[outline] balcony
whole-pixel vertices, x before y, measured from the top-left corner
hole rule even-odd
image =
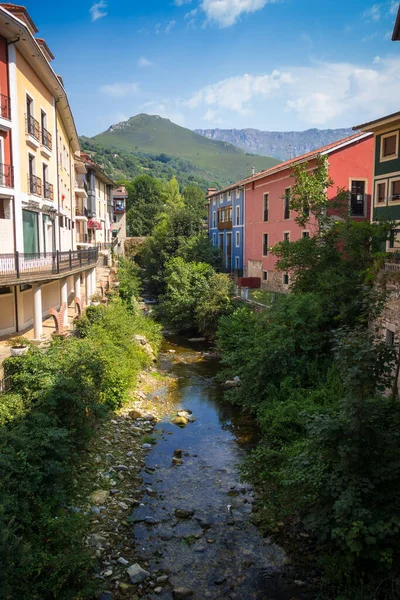
[[[52,201],[54,199],[53,186],[53,185],[46,181],[45,180],[43,188],[44,194],[43,193],[44,198]]]
[[[76,218],[80,219],[89,217],[88,216],[88,212],[87,208],[81,206],[77,206],[75,210],[75,214]]]
[[[218,230],[232,229],[232,220],[228,220],[230,221],[222,221],[218,222],[218,226],[217,224]]]
[[[76,196],[83,198],[87,198],[87,186],[86,181],[83,180],[83,177],[81,180],[77,179],[75,179],[75,183],[74,190]]]
[[[36,149],[40,147],[40,123],[31,115],[27,114],[25,115],[26,131],[26,140],[29,145]]]
[[[51,279],[58,279],[62,277],[67,273],[74,273],[83,270],[88,266],[97,264],[98,258],[98,248],[91,248],[86,250],[82,250],[62,252],[36,253],[21,253],[17,252],[8,254],[0,254],[0,285],[10,285],[25,282],[34,282]]]
[[[41,154],[46,157],[45,158],[49,159],[51,157],[52,147],[52,136],[50,132],[42,126],[41,133]]]
[[[121,214],[125,213],[125,202],[123,201],[119,201],[114,203],[114,213],[117,214]]]
[[[28,193],[38,196],[42,196],[42,182],[40,178],[32,174],[33,175],[28,175]]]
[[[0,187],[14,188],[14,177],[13,166],[6,164],[0,164]]]

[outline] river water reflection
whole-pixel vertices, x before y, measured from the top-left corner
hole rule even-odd
[[[176,340],[166,344],[160,362],[161,370],[168,371],[177,377],[176,407],[191,410],[196,420],[182,429],[167,421],[158,424],[155,431],[159,438],[157,443],[147,456],[146,470],[142,472],[144,488],[151,488],[145,494],[141,506],[134,511],[134,537],[140,560],[148,563],[150,572],[158,571],[169,574],[169,585],[159,594],[145,595],[146,599],[172,600],[172,587],[184,586],[194,591],[194,600],[211,599],[251,600],[256,599],[287,600],[301,597],[300,592],[287,583],[284,566],[285,554],[280,548],[261,536],[258,530],[250,521],[253,497],[250,486],[240,482],[237,464],[257,437],[257,432],[251,419],[244,417],[235,408],[223,401],[221,388],[213,380],[219,366],[214,358],[202,358],[198,345]],[[172,466],[172,458],[176,449],[183,449],[183,465]],[[194,511],[191,519],[179,519],[175,517],[175,509]],[[148,525],[142,521],[146,517],[153,517],[156,524]],[[168,354],[169,349],[175,350],[175,354]]]

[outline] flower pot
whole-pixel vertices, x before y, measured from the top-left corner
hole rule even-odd
[[[10,348],[11,356],[17,357],[15,356],[21,356],[27,353],[28,349],[28,346],[20,346],[18,347],[12,347]]]

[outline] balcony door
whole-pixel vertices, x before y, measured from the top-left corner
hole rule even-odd
[[[23,231],[24,253],[27,254],[38,253],[39,251],[38,219],[38,215],[36,212],[25,210],[22,211],[23,221]]]
[[[53,230],[54,224],[49,215],[43,213],[43,249],[44,253],[52,253],[54,249],[53,248],[53,238],[54,240]]]

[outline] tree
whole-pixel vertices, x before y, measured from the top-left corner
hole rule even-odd
[[[193,185],[189,185],[184,189],[182,194],[186,207],[194,214],[198,215],[200,219],[205,219],[207,215],[206,204],[206,198],[205,194],[203,190],[197,186]]]
[[[207,288],[197,303],[195,310],[195,321],[198,329],[209,338],[215,337],[219,321],[221,316],[229,314],[233,311],[232,299],[234,292],[234,285],[227,274],[223,273],[214,273],[209,280]]]
[[[130,236],[146,236],[150,234],[159,214],[161,213],[164,207],[163,194],[163,187],[160,181],[148,175],[137,176],[131,183],[125,184],[128,192],[127,209],[127,228]]]

